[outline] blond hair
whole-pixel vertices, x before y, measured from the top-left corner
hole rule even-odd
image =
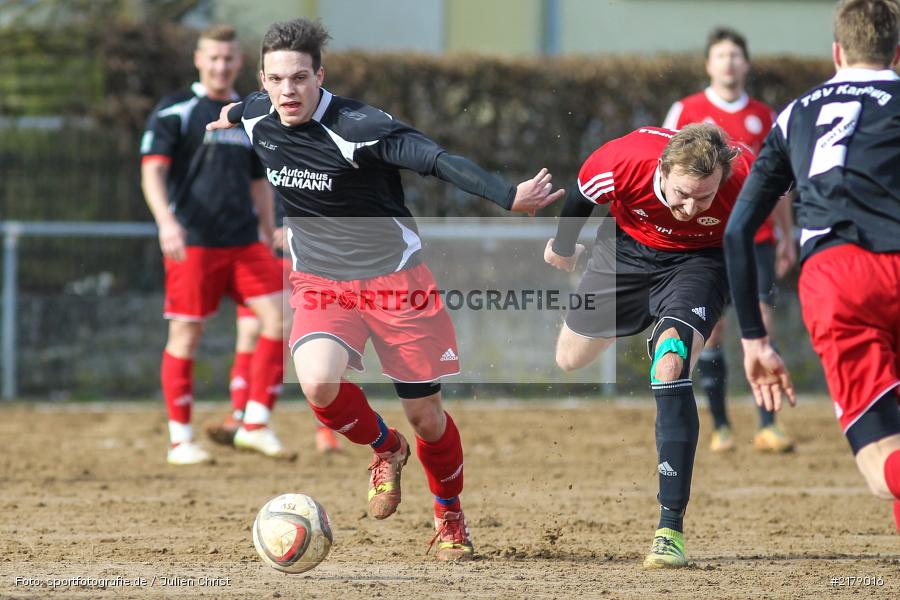
[[[660,159],[661,173],[667,178],[676,167],[684,174],[703,179],[709,177],[715,173],[717,167],[721,167],[722,171],[721,181],[725,181],[731,174],[731,163],[740,151],[736,148],[729,145],[727,135],[718,126],[702,123],[688,125],[674,135],[664,149]]]
[[[898,44],[898,23],[900,23],[900,2],[896,0],[841,0],[836,9],[834,19],[834,38],[843,50],[848,64],[869,63],[887,66],[891,64]]]
[[[223,24],[215,24],[206,28],[199,36],[198,43],[202,40],[209,40],[223,42],[232,42],[237,40],[237,31],[231,26]]]

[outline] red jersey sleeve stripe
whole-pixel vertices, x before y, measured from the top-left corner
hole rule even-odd
[[[172,162],[172,158],[166,155],[156,154],[151,155],[146,155],[142,157],[141,165],[157,162],[161,162],[170,165]]]

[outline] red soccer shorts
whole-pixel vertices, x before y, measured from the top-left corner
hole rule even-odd
[[[279,259],[276,259],[281,265],[283,280],[282,278],[283,289],[286,294],[290,292],[291,286],[289,281],[289,277],[292,270],[291,260],[288,258],[283,258]],[[256,318],[255,313],[245,304],[237,304],[236,318]]]
[[[897,300],[900,287],[900,253],[875,254],[850,243],[821,251],[806,260],[798,283],[804,321],[810,333],[813,346],[821,360],[836,413],[844,433],[883,395],[900,385],[900,305]]]
[[[301,272],[291,273],[293,289],[291,299],[294,315],[290,344],[292,354],[305,341],[325,337],[333,339],[345,347],[350,355],[350,367],[358,371],[363,371],[362,356],[367,340],[371,337],[385,375],[397,381],[406,383],[427,382],[459,372],[458,350],[453,324],[440,296],[432,273],[424,263],[410,269],[365,280],[337,281]]]
[[[239,304],[265,296],[283,293],[282,273],[278,262],[264,244],[257,242],[246,246],[228,247],[213,247],[187,246],[185,260],[180,262],[165,258],[164,262],[166,273],[166,293],[164,311],[164,318],[188,321],[203,321],[216,312],[223,295],[229,295]]]

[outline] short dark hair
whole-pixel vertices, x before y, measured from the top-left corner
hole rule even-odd
[[[848,63],[874,63],[887,66],[891,63],[898,44],[898,21],[900,21],[900,3],[896,0],[845,0],[840,2],[835,12],[834,23],[834,39],[842,47]]]
[[[264,57],[269,52],[284,50],[299,52],[308,54],[312,59],[313,70],[318,71],[321,66],[323,49],[331,37],[325,29],[320,20],[313,21],[305,18],[273,23],[268,29],[262,41],[260,57],[260,68],[263,69]]]
[[[746,60],[749,61],[750,57],[745,37],[735,30],[727,27],[717,27],[711,31],[707,39],[705,50],[705,58],[709,58],[711,47],[723,41],[729,41],[740,47]]]

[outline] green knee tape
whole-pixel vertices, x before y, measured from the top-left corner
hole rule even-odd
[[[656,379],[654,374],[655,370],[655,366],[660,358],[667,353],[674,353],[681,357],[683,360],[687,360],[687,348],[683,341],[677,338],[668,338],[657,344],[653,360],[651,364],[650,373],[651,383],[662,383],[660,380]]]

